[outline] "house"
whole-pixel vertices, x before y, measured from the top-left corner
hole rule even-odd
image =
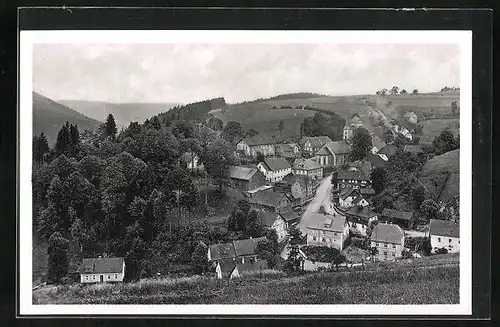
[[[228,243],[217,244],[213,244],[209,246],[207,256],[209,262],[218,263],[223,263],[227,262],[238,263],[253,262],[257,260],[257,256],[256,252],[257,244],[262,241],[267,239],[264,237],[260,237],[258,238],[253,238],[233,241]]]
[[[259,216],[264,226],[271,229],[275,230],[278,237],[278,242],[285,240],[288,235],[288,228],[293,225],[299,222],[301,216],[297,213],[292,211],[286,211],[288,212],[277,213],[263,212],[259,212]]]
[[[258,153],[262,153],[265,156],[275,156],[275,140],[271,138],[258,135],[255,136],[241,139],[236,145],[236,149],[241,152],[248,156],[256,157]]]
[[[396,224],[403,228],[407,229],[411,228],[413,220],[413,212],[400,211],[398,210],[385,208],[382,213],[381,216],[381,220],[385,222],[390,222],[394,224]]]
[[[272,188],[263,190],[253,193],[251,197],[248,199],[251,206],[255,209],[261,210],[265,210],[278,213],[279,212],[290,211],[292,208],[292,201],[285,193],[273,190]]]
[[[290,161],[292,161],[299,156],[299,150],[297,145],[293,143],[287,143],[283,144],[276,144],[275,146],[276,156],[285,158],[286,159]]]
[[[405,145],[403,150],[406,154],[406,152],[410,153],[414,153],[418,154],[419,153],[423,153],[421,146],[417,145]]]
[[[363,122],[360,118],[359,116],[355,116],[351,119],[350,124],[350,126],[354,129],[355,129],[359,128],[363,126]]]
[[[393,144],[389,144],[384,147],[377,152],[377,155],[385,161],[386,161],[396,154],[398,149],[397,146]]]
[[[355,170],[356,171],[350,170],[340,170],[337,174],[337,182],[340,189],[346,188],[347,186],[351,186],[354,188],[363,188],[369,186],[370,178],[364,172]]]
[[[371,173],[373,169],[372,164],[370,161],[366,160],[356,160],[358,161],[351,162],[346,165],[348,166],[347,170],[352,171],[359,171],[363,172],[366,176],[370,176]]]
[[[218,262],[216,265],[216,275],[218,279],[229,279],[240,278],[241,276],[249,273],[261,271],[267,269],[267,262],[264,260],[258,260],[254,261],[249,261],[244,263],[224,262]]]
[[[303,202],[307,199],[311,198],[314,194],[316,186],[312,179],[305,175],[291,175],[293,174],[287,176],[281,181],[276,184],[276,188],[282,190],[282,192],[290,193],[292,199],[297,200]]]
[[[417,115],[413,112],[410,111],[410,112],[405,113],[403,117],[409,121],[410,123],[417,124],[418,120],[418,119]]]
[[[312,159],[308,159],[298,158],[293,162],[292,171],[293,175],[303,175],[308,177],[314,180],[319,179],[323,177],[323,169],[316,161]]]
[[[186,152],[181,155],[181,156],[179,160],[181,165],[185,168],[191,170],[200,170],[204,169],[203,163],[199,160],[199,156],[196,154],[192,152]]]
[[[459,252],[460,248],[460,229],[459,224],[451,221],[443,220],[431,219],[429,224],[430,228],[430,232],[431,246],[434,252],[439,249],[444,248],[450,253]]]
[[[380,260],[394,260],[402,256],[402,252],[404,247],[404,232],[398,225],[392,224],[382,223],[378,223],[373,229],[370,236],[371,244],[371,248],[376,248],[378,253],[374,257],[375,259]]]
[[[374,134],[371,135],[372,147],[372,151],[371,149],[372,154],[377,154],[378,151],[387,145],[381,138]]]
[[[316,152],[320,150],[323,145],[327,143],[333,141],[327,136],[318,136],[314,137],[304,137],[300,140],[299,145],[301,146],[302,150],[303,153],[309,156],[312,156],[316,154]]]
[[[369,205],[369,202],[362,196],[360,191],[358,188],[354,188],[350,185],[343,189],[342,188],[339,197],[339,204],[341,208],[349,208],[353,206],[362,206],[364,207]]]
[[[337,167],[342,165],[346,162],[351,149],[350,145],[345,141],[332,141],[323,145],[320,150],[316,152],[315,160],[323,167],[331,166],[335,166]]]
[[[284,177],[292,172],[292,168],[289,162],[284,158],[279,158],[273,157],[271,158],[265,158],[265,160],[257,165],[258,169],[263,173],[267,181],[274,183],[282,180]]]
[[[229,173],[231,186],[242,191],[248,191],[256,189],[266,184],[267,183],[266,178],[258,168],[254,168],[239,166],[230,166]]]
[[[374,221],[378,221],[378,214],[373,211],[367,206],[354,206],[349,209],[346,216],[348,223],[349,227],[356,229],[361,235],[366,236],[368,228],[370,228]]]
[[[359,189],[360,193],[363,197],[364,198],[369,202],[370,202],[371,198],[375,195],[375,191],[373,188],[369,187],[364,187],[366,188],[361,188]]]
[[[348,238],[349,234],[349,227],[346,218],[340,215],[332,215],[317,213],[311,213],[308,218],[309,222],[306,227],[307,232],[307,245],[333,247],[342,250],[345,242]]]
[[[112,282],[123,282],[125,274],[125,261],[123,257],[109,258],[84,258],[77,272],[80,274],[80,283],[89,283]]]

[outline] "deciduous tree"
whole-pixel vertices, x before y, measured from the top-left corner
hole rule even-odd
[[[59,232],[55,232],[49,237],[48,256],[48,279],[50,283],[56,284],[60,282],[67,274],[69,264],[68,263],[67,253],[69,245],[69,241],[62,236]]]

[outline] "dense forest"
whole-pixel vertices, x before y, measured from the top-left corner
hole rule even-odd
[[[76,125],[64,124],[59,132],[55,146],[49,147],[46,136],[42,134],[33,138],[33,222],[35,243],[49,244],[49,281],[57,282],[64,276],[63,271],[75,269],[83,257],[92,257],[103,255],[126,257],[126,277],[131,280],[161,272],[191,271],[198,272],[207,269],[206,254],[208,244],[266,234],[255,214],[244,201],[235,205],[229,220],[222,224],[208,224],[204,221],[191,221],[192,217],[208,217],[210,212],[224,196],[229,179],[229,166],[238,163],[233,153],[233,145],[225,139],[234,138],[242,130],[233,131],[230,123],[223,136],[204,124],[196,124],[189,121],[176,119],[161,121],[157,116],[142,123],[134,122],[118,133],[114,117],[110,114],[107,120],[95,131],[79,131]],[[205,173],[193,173],[179,165],[179,157],[186,152],[193,152],[199,155],[205,167]],[[202,213],[197,216],[190,213],[195,211]]]
[[[206,100],[202,101],[181,106],[176,106],[171,109],[168,112],[157,115],[159,119],[167,122],[177,120],[202,121],[206,118],[209,111],[225,107],[226,103],[224,98],[216,98],[214,99]]]

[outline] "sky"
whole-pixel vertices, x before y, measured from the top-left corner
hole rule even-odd
[[[229,103],[233,103],[268,97],[286,93],[309,92],[331,95],[374,94],[377,90],[395,85],[410,92],[415,88],[422,92],[438,91],[445,86],[460,86],[460,51],[458,45],[447,44],[223,44],[35,44],[33,50],[33,90],[55,100],[81,100],[114,102],[119,103],[148,102],[189,103],[222,96]]]

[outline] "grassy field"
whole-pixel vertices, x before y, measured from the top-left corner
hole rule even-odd
[[[421,123],[423,127],[422,132],[423,135],[427,135],[433,138],[439,135],[443,131],[448,128],[450,131],[456,135],[459,135],[460,125],[460,119],[434,119],[432,120],[427,120]]]
[[[435,157],[427,161],[421,169],[419,179],[426,187],[431,194],[436,194],[438,197],[438,192],[442,191],[439,199],[445,202],[450,200],[459,193],[460,179],[459,169],[460,149],[451,151]]]
[[[301,276],[289,277],[280,272],[272,271],[264,271],[262,275],[256,274],[233,280],[219,280],[214,278],[197,276],[173,279],[168,278],[145,280],[135,283],[124,284],[70,285],[49,287],[33,291],[33,303],[38,304],[219,304],[450,304],[459,302],[459,270],[458,255],[447,255],[420,259],[408,260],[403,263],[393,264],[378,264],[364,271],[320,272],[306,274]]]

